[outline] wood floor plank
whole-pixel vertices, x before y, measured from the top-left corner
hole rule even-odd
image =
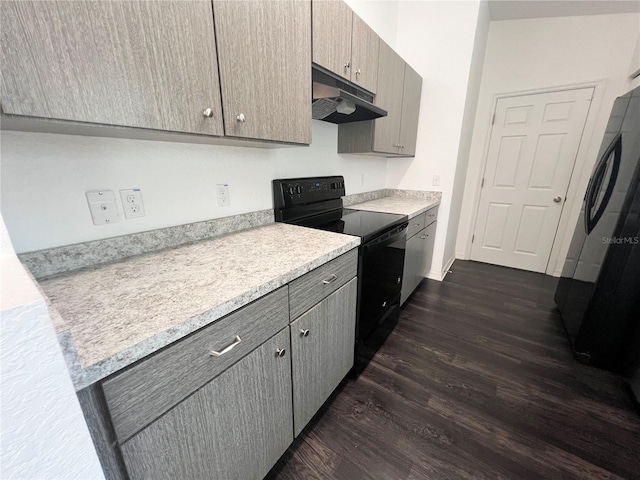
[[[619,375],[580,364],[574,360],[553,299],[557,279],[544,275],[458,259],[443,282],[424,281],[402,311],[399,324],[358,379],[344,383],[270,472],[269,479],[386,479],[395,480],[575,478],[640,478],[640,419]]]

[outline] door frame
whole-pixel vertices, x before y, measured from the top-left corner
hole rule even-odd
[[[587,164],[589,144],[594,132],[604,93],[607,80],[601,79],[588,82],[493,94],[492,98],[490,114],[485,124],[485,135],[481,164],[474,182],[475,190],[472,200],[472,213],[470,221],[470,229],[465,241],[464,254],[465,259],[471,259],[472,239],[477,226],[479,204],[482,191],[481,183],[487,166],[489,150],[493,129],[492,119],[500,99],[539,94],[551,93],[584,88],[593,88],[594,90],[568,186],[561,214],[545,272],[546,275],[560,276],[572,231],[568,231],[569,221],[572,216],[577,216],[582,205],[582,198],[576,198],[579,185]],[[577,207],[578,213],[574,213]]]

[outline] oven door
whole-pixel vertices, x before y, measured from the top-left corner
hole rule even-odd
[[[361,255],[361,285],[359,311],[358,339],[363,342],[370,336],[387,312],[398,300],[401,289],[406,243],[407,222],[381,235],[362,246]]]

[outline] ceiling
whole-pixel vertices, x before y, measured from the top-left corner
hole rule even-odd
[[[489,0],[489,8],[491,20],[506,20],[532,18],[570,16],[607,14],[618,13],[640,12],[640,1],[614,0]]]

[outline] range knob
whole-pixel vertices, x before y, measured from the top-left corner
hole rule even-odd
[[[295,194],[295,188],[293,187],[289,187],[288,189],[288,193],[291,195]]]
[[[301,186],[297,186],[296,188],[296,192],[299,194],[303,193],[302,192],[302,188]]]

